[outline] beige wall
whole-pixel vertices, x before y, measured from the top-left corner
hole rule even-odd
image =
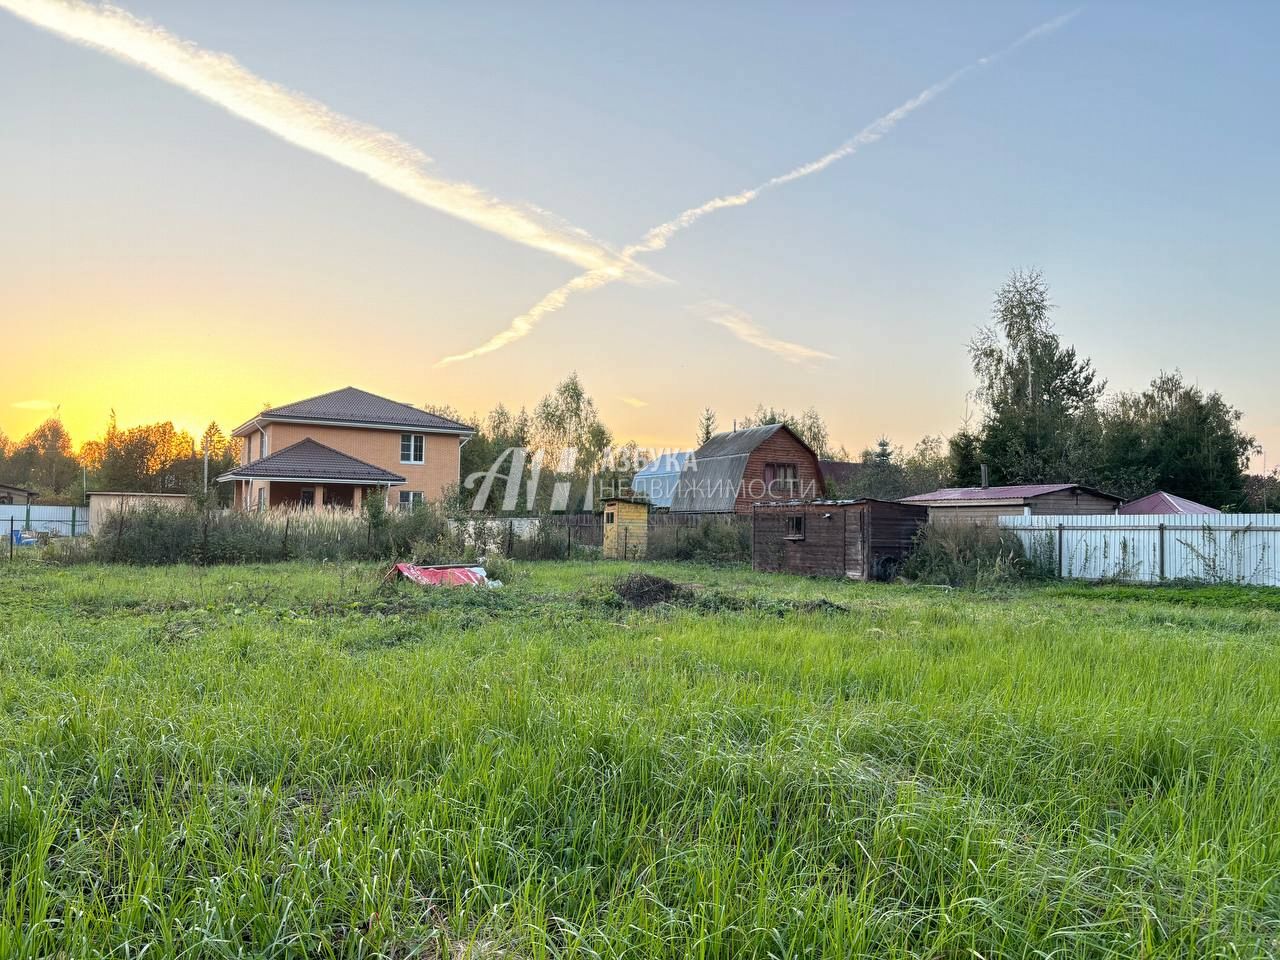
[[[147,505],[156,504],[173,508],[179,508],[191,502],[191,497],[182,495],[135,493],[101,493],[89,492],[89,534],[97,533],[109,515],[136,509]]]
[[[981,506],[937,506],[929,505],[929,521],[936,524],[959,523],[997,525],[999,517],[1012,516],[1022,516],[1025,512],[1023,507],[1019,505]]]
[[[400,431],[296,424],[276,422],[265,425],[268,435],[268,454],[277,452],[308,437],[318,442],[369,463],[405,477],[407,483],[391,488],[391,502],[396,503],[400,490],[421,491],[427,500],[440,500],[447,489],[459,482],[460,462],[460,439],[454,435],[425,433],[425,458],[423,464],[401,464],[400,459]]]

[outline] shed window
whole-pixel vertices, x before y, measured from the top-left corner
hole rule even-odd
[[[805,537],[805,519],[803,515],[791,515],[786,518],[785,533],[785,538],[793,540],[803,540]]]
[[[401,434],[400,462],[419,464],[424,462],[425,454],[425,436],[420,434]]]
[[[605,524],[613,524],[615,521],[615,515],[613,511],[607,511],[605,514]]]
[[[772,496],[784,495],[789,496],[795,496],[798,486],[797,466],[793,463],[769,463],[765,465],[764,477],[768,494]]]

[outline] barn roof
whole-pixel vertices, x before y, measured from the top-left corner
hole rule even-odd
[[[673,495],[670,507],[672,512],[733,512],[743,482],[744,472],[751,453],[780,431],[786,431],[803,446],[808,446],[785,424],[769,424],[715,434],[689,458]]]
[[[1203,515],[1220,514],[1220,510],[1162,491],[1161,490],[1120,506],[1117,512],[1122,515],[1158,515],[1169,514],[1192,515]]]
[[[336,450],[310,438],[306,438],[279,451],[223,474],[217,478],[219,482],[236,479],[290,480],[294,481],[384,484],[400,484],[406,482],[404,477]]]
[[[265,410],[235,431],[237,435],[259,420],[354,424],[365,426],[417,428],[425,431],[472,434],[473,428],[448,418],[424,411],[406,403],[391,400],[348,385],[340,389],[292,403]]]
[[[1080,491],[1120,502],[1122,498],[1079,484],[1069,483],[1025,484],[1000,486],[943,488],[935,491],[903,498],[902,502],[946,505],[950,504],[979,503],[991,501],[1029,500],[1045,495],[1062,492]]]

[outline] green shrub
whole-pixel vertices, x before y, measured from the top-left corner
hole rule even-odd
[[[902,569],[904,578],[925,583],[969,587],[984,587],[1032,579],[1044,579],[1047,575],[1042,564],[1029,557],[1020,538],[1016,534],[993,525],[957,523],[930,524],[922,528],[913,550]]]
[[[735,521],[731,522],[704,517],[696,526],[670,525],[652,525],[649,530],[647,555],[649,559],[708,563],[718,565],[749,563],[751,558],[751,534],[749,524]]]

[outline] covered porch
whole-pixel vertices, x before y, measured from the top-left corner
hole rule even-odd
[[[236,508],[247,509],[291,507],[296,508],[330,508],[360,510],[368,496],[388,496],[388,485],[363,485],[330,481],[270,481],[236,480],[233,504]]]
[[[358,510],[369,496],[387,497],[391,487],[404,484],[405,478],[319,443],[308,438],[278,452],[241,466],[218,477],[218,481],[234,483],[233,505],[239,509],[258,510],[289,507],[307,509],[331,508]]]

